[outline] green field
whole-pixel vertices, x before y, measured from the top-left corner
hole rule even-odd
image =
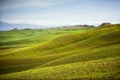
[[[84,28],[75,30],[69,29],[70,30],[59,29],[31,30],[26,30],[6,31],[0,32],[0,80],[64,80],[95,80],[119,80],[120,78],[120,24],[115,24],[113,25],[105,26],[101,26],[94,28]]]

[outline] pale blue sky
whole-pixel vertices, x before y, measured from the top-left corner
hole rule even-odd
[[[119,23],[120,21],[120,0],[0,0],[0,21],[6,22],[14,24],[27,24],[44,25],[66,25],[83,24],[99,24],[103,22]]]

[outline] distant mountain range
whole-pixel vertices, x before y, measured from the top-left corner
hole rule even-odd
[[[0,31],[4,31],[11,30],[15,28],[22,29],[28,28],[33,29],[37,28],[37,29],[41,28],[45,28],[50,26],[37,25],[27,24],[12,24],[0,21]]]
[[[46,29],[44,28],[52,29],[77,29],[89,27],[95,27],[92,25],[72,25],[62,26],[58,26],[52,25],[54,26],[46,25],[39,25],[25,24],[12,24],[0,21],[0,31],[6,31],[16,29],[27,29],[25,28],[30,29]],[[55,28],[55,27],[56,27],[57,28]]]

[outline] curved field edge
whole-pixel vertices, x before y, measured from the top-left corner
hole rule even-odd
[[[13,73],[8,74],[4,75],[0,75],[0,79],[5,80],[34,80],[45,79],[50,80],[48,79],[55,80],[65,79],[74,80],[72,79],[89,80],[93,79],[98,80],[98,79],[101,80],[110,80],[114,79],[115,80],[120,78],[120,74],[119,76],[120,70],[120,57],[116,57],[112,58],[108,58],[96,60],[87,61],[83,62],[79,62],[70,64],[63,65],[51,67],[40,68],[34,69],[30,69],[25,71]]]
[[[0,42],[0,50],[9,49],[19,47],[17,48],[22,48],[28,46],[35,45],[39,43],[44,42],[50,39],[60,35],[75,33],[79,32],[83,32],[89,30],[89,27],[88,29],[76,30],[68,30],[70,31],[66,30],[23,30],[11,31],[7,31],[1,32],[0,30],[0,39],[1,37]]]
[[[1,61],[1,65],[2,64],[0,68],[0,69],[3,74],[7,73],[6,74],[8,73],[22,71],[27,69],[40,68],[44,67],[53,66],[64,64],[72,63],[76,62],[80,62],[94,60],[103,59],[105,58],[116,57],[120,56],[119,52],[120,53],[119,47],[120,49],[120,44],[116,44],[116,45],[107,46],[99,48],[97,48],[89,50],[82,52],[79,51],[79,50],[71,52],[61,54],[49,56],[45,56],[38,58],[25,59],[21,59],[5,60]]]
[[[2,68],[4,74],[7,75],[11,74],[15,74],[15,76],[20,75],[18,74],[20,70],[21,77],[19,76],[14,78],[14,76],[12,75],[7,78],[1,76],[3,76],[4,75],[0,75],[0,76],[1,79],[12,79],[13,76],[13,80],[16,79],[25,79],[32,80],[37,79],[35,80],[42,79],[55,79],[60,78],[57,76],[61,75],[64,76],[64,72],[63,75],[62,75],[58,71],[59,75],[58,74],[56,77],[54,73],[55,71],[50,67],[54,67],[53,68],[59,65],[61,66],[65,64],[65,65],[70,64],[68,65],[73,64],[77,62],[80,63],[88,62],[93,60],[94,62],[95,60],[97,61],[100,59],[106,60],[105,58],[110,58],[107,60],[109,60],[114,63],[114,59],[111,61],[112,58],[115,58],[120,56],[120,39],[119,35],[120,31],[120,25],[116,25],[116,26],[113,25],[109,27],[100,27],[89,30],[86,32],[71,34],[64,35],[56,37],[55,37],[44,43],[40,43],[36,45],[30,46],[32,47],[22,48],[21,49],[11,52],[13,51],[6,53],[3,52],[0,56],[1,57],[0,62],[0,72]],[[93,79],[93,78],[97,80],[105,79],[103,78],[110,80],[118,79],[119,77],[119,72],[118,70],[119,68],[116,69],[118,63],[119,66],[119,61],[115,61],[115,68],[114,70],[111,66],[112,70],[110,71],[106,69],[110,65],[104,65],[106,66],[105,71],[102,72],[102,70],[94,73],[87,74],[87,73],[81,76],[74,72],[74,70],[70,72],[70,74],[75,73],[75,75],[70,75],[68,76],[66,72],[65,74],[66,76],[62,78],[60,79],[85,79],[83,80],[89,79]],[[43,78],[41,75],[43,74],[34,74],[34,70],[37,70],[38,68],[38,73],[39,73],[39,69],[41,71],[41,69],[46,70],[42,73],[44,73]],[[52,73],[51,75],[54,77],[49,76],[49,70],[51,72],[51,70],[53,70]],[[27,75],[25,70],[29,71],[32,72],[31,74],[27,73]],[[37,75],[36,76],[38,75],[38,79],[33,76]],[[21,71],[24,74],[24,75],[21,75]],[[46,68],[51,68],[47,71],[47,69]],[[89,68],[85,68],[88,70],[90,69]],[[60,68],[58,69],[62,69],[64,68]],[[69,71],[69,70],[70,69],[66,70]],[[84,74],[86,72],[85,70]],[[89,73],[91,71],[87,72]],[[54,76],[52,75],[53,74],[54,74]],[[82,34],[82,38],[81,36]],[[68,43],[67,41],[68,39]]]
[[[111,42],[117,38],[118,40],[120,30],[119,27],[120,26],[114,26],[116,27],[104,28],[99,29],[97,28],[84,33],[80,33],[79,35],[79,33],[71,35],[67,35],[55,38],[51,40],[41,44],[36,45],[26,48],[19,49],[14,52],[11,52],[4,55],[3,53],[3,56],[1,54],[0,57],[4,58],[2,57],[6,56],[9,56],[9,53],[11,57],[11,54],[14,58],[14,56],[17,57],[22,57],[20,58],[26,57],[24,58],[28,57],[32,57],[36,56],[34,57],[41,56],[39,55],[46,53],[44,54],[49,53],[49,54],[52,53],[57,53],[63,51],[69,51],[73,49],[77,49],[77,47],[82,48],[82,47],[86,46],[87,47],[86,45],[88,45],[88,47],[90,46],[97,46],[102,44],[106,44],[108,40],[110,42],[111,39]],[[91,40],[95,40],[95,42],[93,41]],[[80,45],[82,46],[80,47],[78,46]],[[85,40],[86,40],[87,40],[86,43]],[[25,53],[24,55],[22,54]],[[77,43],[78,41],[79,43]],[[72,44],[73,42],[73,46]],[[99,36],[100,35],[102,36]],[[85,42],[83,42],[82,41],[83,41]],[[82,42],[82,43],[81,45],[81,43]]]
[[[4,54],[4,56],[0,56],[2,60],[0,60],[0,70],[5,74],[6,72],[6,74],[10,72],[22,71],[28,69],[30,69],[38,67],[42,67],[53,66],[58,65],[71,63],[78,62],[93,60],[101,59],[104,58],[115,57],[120,56],[120,49],[119,51],[120,45],[119,46],[120,41],[120,37],[119,36],[120,30],[119,26],[112,27],[98,28],[91,29],[88,33],[86,33],[77,33],[69,35],[60,36],[53,39],[47,42],[52,43],[52,45],[50,44],[47,45],[56,46],[56,45],[53,44],[57,44],[54,42],[57,42],[58,47],[57,48],[55,47],[45,49],[40,46],[41,44],[36,45],[31,47],[25,48],[19,51],[7,54]],[[60,43],[58,43],[60,38],[61,39],[63,40],[62,42],[68,38],[70,39],[70,41],[69,43],[65,41],[64,43],[68,43],[66,44],[61,46],[61,45],[59,46]],[[84,38],[85,34],[88,38]],[[74,38],[72,41],[72,37],[75,36]],[[43,45],[44,48],[47,46],[45,45]],[[84,36],[82,37],[81,38],[81,34]],[[44,50],[43,52],[41,51],[42,49]],[[89,32],[90,32],[92,33],[89,34]],[[77,37],[76,37],[75,35],[77,35]],[[66,39],[64,39],[65,37]],[[77,38],[77,40],[75,39]]]
[[[120,56],[120,49],[119,51],[120,47],[120,44],[115,44],[117,45],[111,45],[103,47],[96,48],[85,51],[81,51],[77,50],[75,51],[69,52],[71,55],[64,56],[64,57],[53,60],[48,62],[44,64],[39,65],[41,66],[35,66],[37,67],[41,67],[54,66],[58,65],[71,63],[78,62],[88,61],[93,60],[104,59],[105,58],[116,57]],[[68,52],[64,53],[65,54]]]

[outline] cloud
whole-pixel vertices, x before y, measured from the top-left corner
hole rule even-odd
[[[100,22],[96,21],[53,21],[41,20],[37,20],[23,19],[5,19],[0,21],[12,24],[28,24],[37,25],[48,26],[46,25],[51,26],[59,26],[72,25],[76,25],[85,24],[94,25],[98,25],[106,21],[98,21]],[[110,22],[113,23],[120,23],[118,22]]]
[[[3,10],[16,9],[22,8],[33,7],[38,7],[42,8],[51,6],[60,4],[73,1],[74,0],[6,0],[4,1],[5,0],[1,1],[0,9]]]
[[[119,15],[120,12],[118,6],[120,5],[114,3],[113,5],[104,5],[103,2],[99,3],[100,2],[93,2],[93,0],[57,0],[0,0],[0,20],[6,22],[14,24],[27,24],[44,25],[62,25],[87,24],[98,24],[104,22],[116,22],[120,20]],[[91,2],[91,5],[88,5],[88,3],[90,4]],[[86,3],[86,1],[90,1]]]
[[[67,25],[72,25],[73,23],[73,25],[77,23],[78,22],[69,22],[57,21],[53,21],[41,20],[37,20],[23,19],[5,19],[0,21],[5,22],[12,24],[26,24],[39,25],[47,25],[54,26]]]

